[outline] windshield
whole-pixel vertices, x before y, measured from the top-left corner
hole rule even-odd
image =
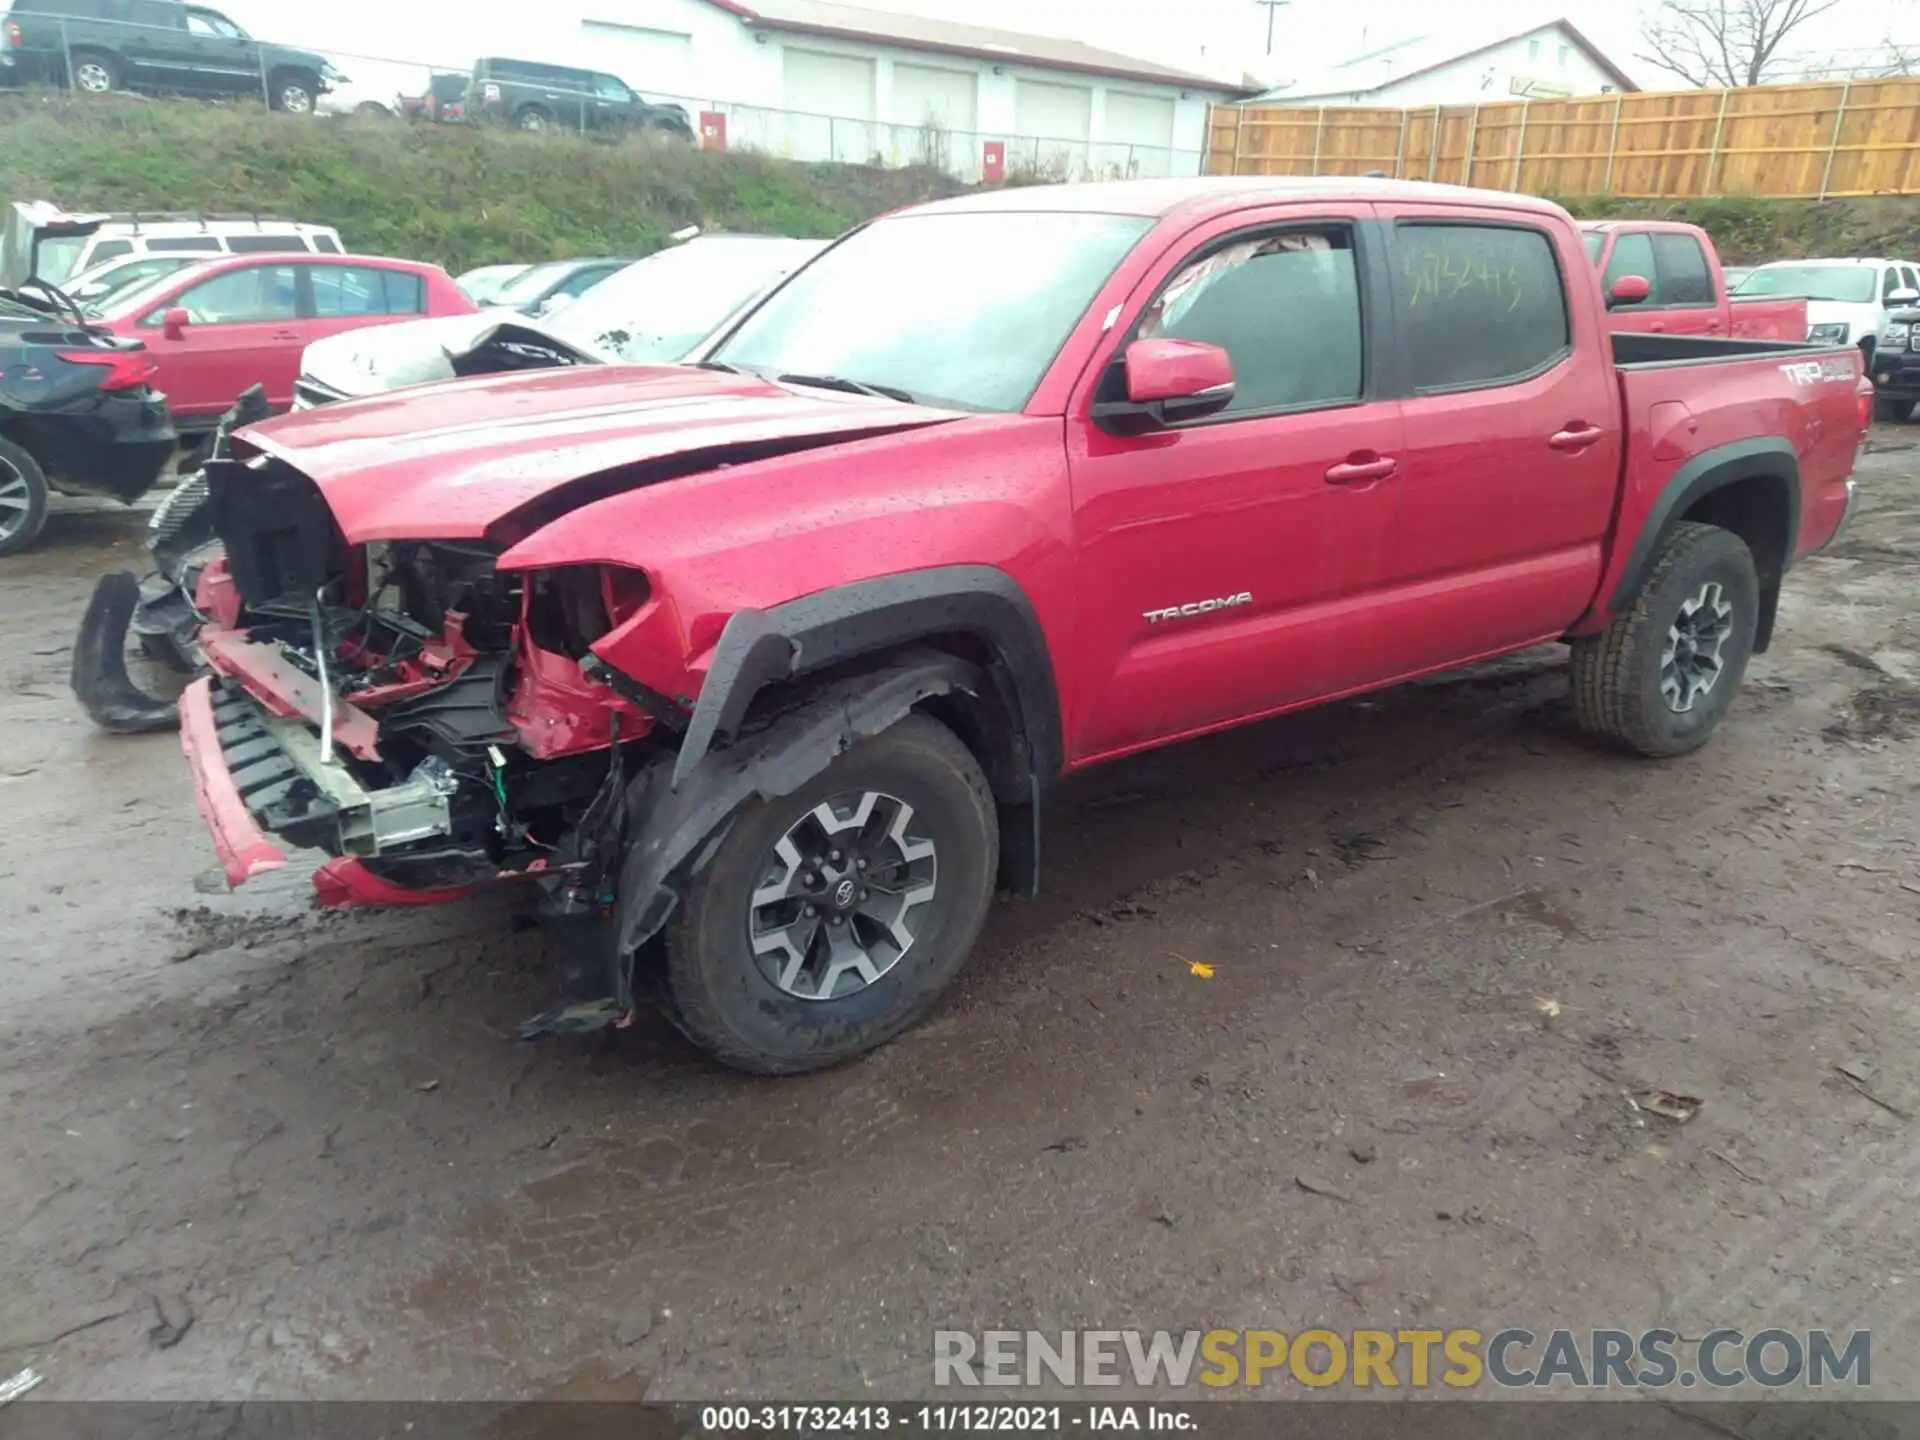
[[[502,287],[493,295],[491,303],[508,308],[517,308],[540,298],[573,269],[573,262],[561,261],[535,265]]]
[[[825,253],[781,287],[706,358],[772,375],[827,376],[906,392],[928,403],[991,411],[1016,411],[1024,405],[1092,297],[1152,222],[1143,218],[1071,213],[963,212],[909,215],[873,223]]]
[[[48,237],[41,241],[38,250],[37,273],[40,278],[57,285],[63,282],[72,275],[91,237],[77,236]]]
[[[679,360],[746,302],[824,247],[812,242],[714,239],[665,250],[616,272],[545,323],[554,334],[575,346],[596,351],[632,363]]]
[[[193,262],[189,257],[146,257],[126,263],[96,268],[75,277],[65,288],[74,300],[90,311],[115,296],[164,275],[169,275]]]
[[[1602,232],[1585,232],[1584,241],[1588,257],[1591,262],[1597,264],[1605,247],[1606,235]]]
[[[98,316],[111,315],[115,317],[144,314],[160,293],[170,287],[181,278],[181,271],[187,267],[180,268],[155,276],[83,307],[86,314]]]
[[[1877,297],[1878,277],[1874,268],[1862,265],[1780,265],[1758,268],[1740,282],[1736,293],[1743,295],[1769,295],[1848,303],[1870,303]]]

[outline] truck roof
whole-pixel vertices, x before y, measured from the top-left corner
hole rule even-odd
[[[1556,215],[1563,212],[1551,202],[1516,193],[1425,182],[1341,176],[1295,177],[1232,176],[1095,182],[1070,185],[1022,186],[991,190],[918,205],[895,213],[906,214],[973,212],[1083,212],[1158,218],[1205,215],[1267,203],[1286,203],[1304,200],[1360,201],[1408,201]]]

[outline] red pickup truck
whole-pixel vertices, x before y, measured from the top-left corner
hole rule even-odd
[[[1784,572],[1842,524],[1870,400],[1857,351],[1695,337],[1612,334],[1579,228],[1555,205],[1525,197],[1401,183],[1219,179],[1011,189],[908,209],[844,236],[681,368],[585,367],[453,382],[272,420],[240,432],[207,477],[227,560],[200,578],[208,677],[183,696],[181,729],[200,804],[231,883],[282,863],[289,844],[331,852],[316,881],[326,903],[427,904],[506,876],[537,881],[546,915],[572,937],[574,997],[527,1024],[528,1035],[620,1024],[643,995],[723,1061],[764,1074],[809,1070],[878,1046],[922,1015],[968,957],[996,886],[1034,887],[1045,798],[1061,775],[1129,753],[1520,649],[1567,638],[1579,723],[1638,755],[1671,757],[1706,741],[1772,630]]]
[[[1600,273],[1609,311],[1609,327],[1617,332],[1692,334],[1802,342],[1808,338],[1807,306],[1803,298],[1730,297],[1719,258],[1710,236],[1698,226],[1677,222],[1622,220],[1583,223],[1582,229],[1589,258]]]

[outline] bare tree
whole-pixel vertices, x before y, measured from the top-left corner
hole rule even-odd
[[[1782,60],[1780,48],[1784,40],[1812,20],[1836,8],[1841,0],[1660,0],[1641,26],[1641,41],[1648,49],[1635,57],[1667,71],[1695,86],[1733,88],[1765,83]]]

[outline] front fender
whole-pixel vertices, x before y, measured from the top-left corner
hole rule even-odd
[[[855,744],[890,727],[927,699],[955,692],[978,696],[987,681],[977,665],[941,652],[917,650],[881,668],[827,686],[735,744],[676,767],[674,784],[662,785],[656,773],[641,778],[632,840],[622,863],[618,892],[619,956],[626,957],[661,931],[678,905],[681,884],[708,864],[740,811],[754,799],[770,800],[792,793],[826,770],[836,757]]]

